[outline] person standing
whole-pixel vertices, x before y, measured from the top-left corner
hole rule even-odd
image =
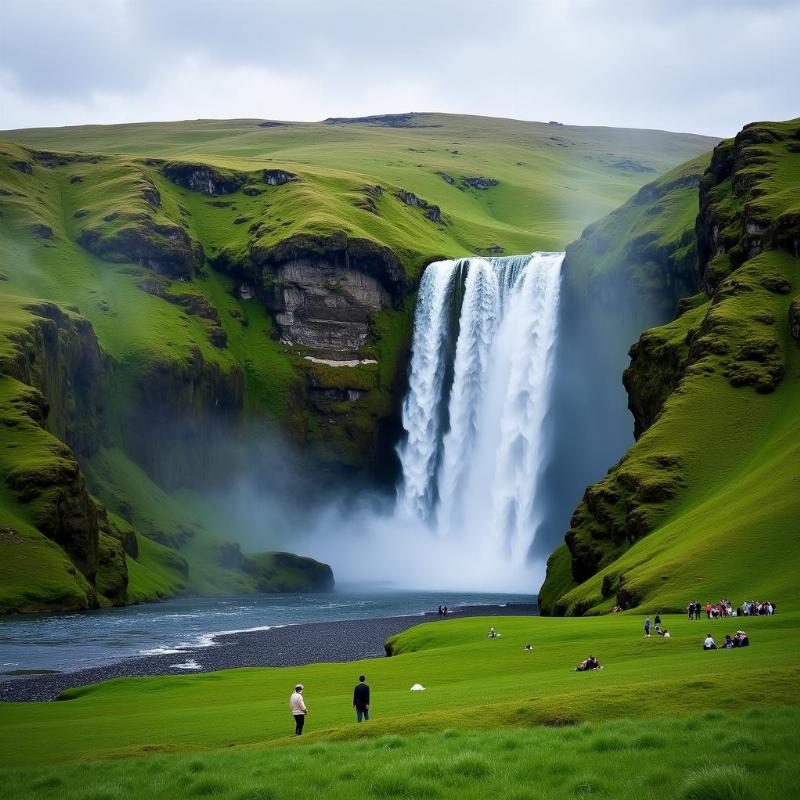
[[[303,731],[305,717],[308,712],[302,693],[304,689],[303,685],[298,683],[290,698],[290,709],[295,721],[295,735],[301,735]]]
[[[369,720],[370,688],[365,682],[365,675],[359,675],[359,683],[355,686],[353,694],[353,707],[355,710],[358,723]]]
[[[659,614],[657,614],[654,621],[655,625],[655,629],[657,634],[660,633],[661,627],[661,618]]]
[[[650,638],[651,625],[652,625],[650,618],[647,616],[644,625],[645,634],[645,638]]]

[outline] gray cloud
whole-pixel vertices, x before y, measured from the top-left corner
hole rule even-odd
[[[305,119],[411,110],[433,110],[608,125],[652,127],[728,135],[752,119],[785,118],[799,114],[800,84],[793,37],[800,24],[800,3],[785,1],[708,0],[702,3],[685,0],[498,0],[439,0],[393,2],[351,0],[90,0],[5,0],[0,41],[0,128],[201,117],[266,117]]]

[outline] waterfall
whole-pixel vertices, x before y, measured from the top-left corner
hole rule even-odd
[[[403,423],[407,436],[398,449],[402,468],[402,482],[398,490],[398,502],[405,512],[426,521],[440,537],[471,547],[478,543],[475,553],[491,550],[518,565],[526,560],[536,525],[536,491],[542,457],[543,425],[549,400],[562,253],[535,253],[529,256],[467,259],[430,263],[421,281],[415,318],[409,386],[403,407]]]

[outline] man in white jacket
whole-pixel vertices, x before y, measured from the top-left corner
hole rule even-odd
[[[290,709],[295,721],[295,735],[301,735],[303,731],[305,716],[308,712],[302,694],[304,688],[302,684],[296,684],[295,691],[291,694],[290,701]]]

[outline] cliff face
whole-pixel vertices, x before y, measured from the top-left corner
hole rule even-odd
[[[693,160],[640,189],[626,204],[586,229],[579,240],[568,246],[563,266],[557,343],[554,361],[553,400],[548,422],[550,455],[544,469],[540,494],[546,504],[535,540],[536,556],[546,558],[563,540],[564,532],[570,525],[569,508],[588,485],[600,479],[610,463],[616,462],[631,442],[630,417],[625,408],[626,398],[619,376],[627,365],[626,353],[630,343],[643,329],[672,319],[682,296],[698,291],[700,276],[694,237],[698,187],[709,157]],[[628,530],[623,515],[615,513],[614,539],[623,542],[643,527],[642,519]],[[642,396],[642,415],[646,416],[652,403],[661,401],[662,381],[652,388],[656,398]],[[580,575],[589,574],[596,561],[590,559],[577,570]],[[600,517],[606,516],[601,506],[606,502],[599,497],[592,501]],[[549,582],[543,589],[545,601],[550,587]],[[606,530],[602,522],[596,531]]]
[[[31,527],[61,548],[69,560],[60,576],[62,600],[69,607],[91,607],[97,602],[94,586],[100,566],[100,519],[97,505],[89,494],[74,451],[89,455],[101,444],[104,433],[104,400],[108,378],[108,365],[89,322],[50,303],[14,304],[6,300],[5,311],[15,304],[18,327],[7,334],[0,358],[0,380],[2,384],[0,415],[5,432],[0,450],[0,478],[22,508]],[[14,520],[7,520],[5,530],[16,531]],[[58,439],[62,437],[73,444],[74,449]],[[0,609],[6,604],[0,598]]]
[[[319,357],[337,360],[350,360],[358,357],[370,334],[370,324],[373,314],[384,309],[398,306],[403,295],[405,282],[404,271],[396,256],[390,249],[365,240],[349,239],[342,234],[326,238],[299,236],[284,241],[266,252],[254,247],[251,253],[261,284],[267,306],[273,314],[282,340],[290,344],[306,347]]]
[[[589,487],[572,518],[566,538],[569,560],[555,554],[543,592],[546,610],[555,613],[597,612],[616,604],[632,608],[653,596],[667,597],[676,572],[667,559],[681,559],[680,519],[693,529],[696,546],[683,552],[681,579],[685,582],[704,536],[710,551],[719,537],[727,536],[733,554],[742,520],[722,520],[722,515],[752,492],[749,534],[763,528],[765,538],[779,537],[787,524],[780,482],[793,479],[791,470],[763,475],[746,490],[747,478],[735,490],[730,471],[745,460],[751,465],[747,475],[757,475],[759,460],[789,458],[786,441],[772,441],[760,423],[770,418],[792,427],[792,418],[780,417],[782,406],[790,404],[796,378],[790,367],[795,362],[792,296],[796,289],[797,187],[793,182],[800,122],[748,125],[735,139],[718,145],[699,187],[699,210],[695,227],[703,292],[684,300],[674,321],[644,333],[631,349],[631,363],[623,376],[639,442],[601,481]],[[704,516],[696,517],[690,498],[704,497]],[[782,386],[791,374],[792,386]],[[686,598],[672,607],[683,608]],[[755,500],[762,493],[771,500]],[[660,584],[655,570],[663,570]]]

